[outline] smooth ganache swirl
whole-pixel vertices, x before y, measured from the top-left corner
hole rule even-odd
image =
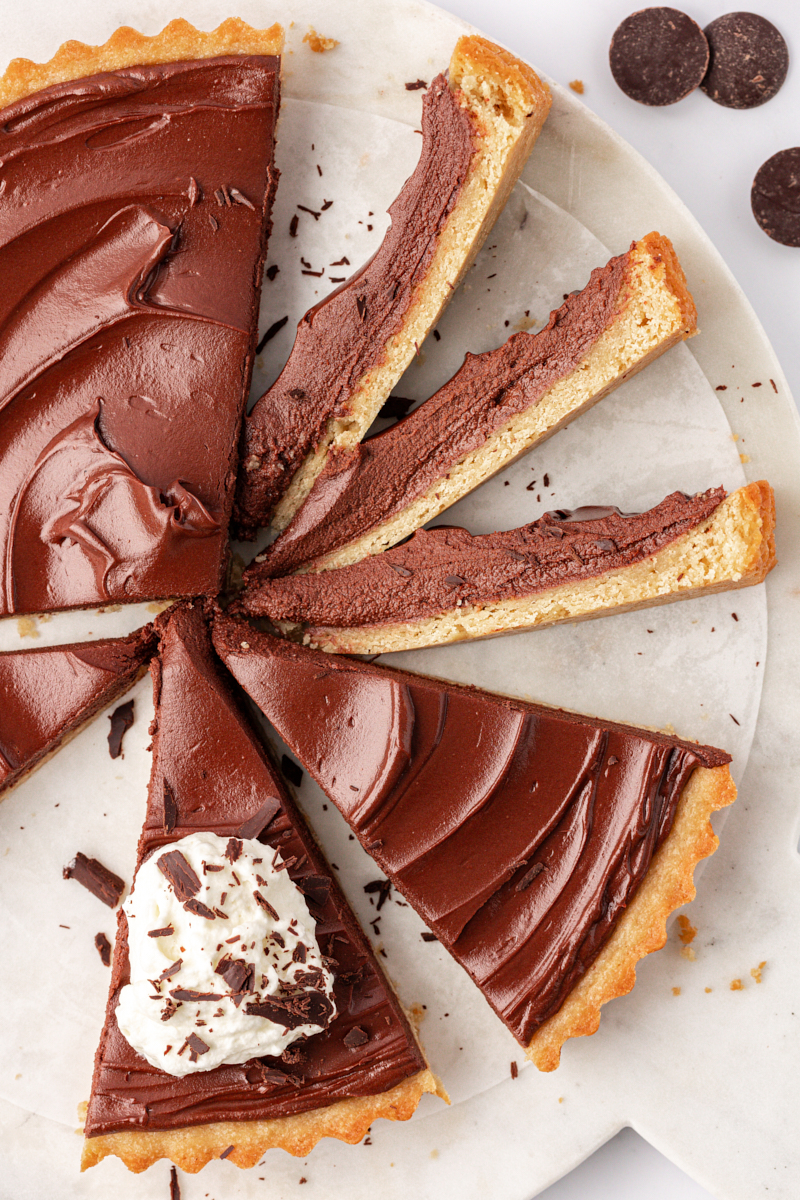
[[[497,1013],[523,1045],[560,1006],[601,950],[671,827],[682,790],[697,765],[713,767],[730,761],[726,752],[622,725],[583,717],[478,690],[308,650],[256,632],[234,618],[217,619],[214,642],[225,663],[348,820],[362,844],[483,991]]]
[[[126,69],[63,83],[33,94],[0,111],[0,502],[0,614],[215,591],[223,579],[239,429],[252,361],[257,301],[275,179],[272,163],[273,133],[279,99],[277,58],[240,56]]]
[[[423,99],[421,155],[416,169],[390,207],[391,225],[380,247],[364,267],[305,314],[299,323],[293,350],[279,378],[257,402],[244,426],[241,472],[237,492],[236,523],[242,536],[254,537],[258,525],[264,525],[307,455],[321,442],[331,418],[346,418],[349,404],[364,374],[384,361],[389,340],[402,328],[403,321],[436,251],[439,234],[458,199],[475,152],[472,120],[449,87],[445,75],[434,78]]]

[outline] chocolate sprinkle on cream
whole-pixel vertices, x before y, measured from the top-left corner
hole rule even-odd
[[[184,903],[183,907],[188,911],[209,920],[214,920],[216,916],[215,912],[209,907],[195,898],[191,898]]]
[[[206,1001],[217,1001],[223,998],[223,994],[217,993],[205,993],[197,990],[177,988],[170,990],[170,994],[175,1000],[191,1002]]]
[[[94,943],[100,955],[103,965],[110,966],[111,960],[111,953],[112,949],[111,944],[105,933],[100,932],[95,935]]]
[[[159,928],[148,931],[147,937],[154,938],[173,935],[175,931],[173,925],[169,925],[164,927]]]
[[[231,864],[238,860],[242,852],[242,841],[236,838],[229,838],[224,854]]]
[[[124,881],[110,871],[96,859],[88,859],[83,853],[78,852],[73,862],[63,869],[63,879],[74,879],[109,907],[114,908],[118,903],[125,887]]]
[[[194,870],[181,852],[176,850],[163,853],[157,861],[158,868],[167,879],[172,886],[178,899],[184,903],[201,890],[201,882]]]
[[[191,1061],[196,1062],[198,1057],[208,1052],[209,1046],[205,1043],[193,1032],[186,1040],[183,1048],[177,1053],[181,1054],[185,1048],[189,1048]]]
[[[260,892],[256,890],[252,893],[257,904],[264,909],[273,920],[279,920],[279,914],[266,898],[262,896]]]
[[[134,718],[133,714],[134,702],[132,699],[116,708],[109,718],[111,726],[108,736],[109,753],[111,758],[115,759],[121,756],[123,738],[126,731],[132,726]]]

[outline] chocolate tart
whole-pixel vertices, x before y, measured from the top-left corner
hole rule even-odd
[[[750,484],[727,496],[721,487],[690,497],[677,491],[646,513],[623,514],[616,508],[591,507],[550,512],[530,524],[511,531],[473,536],[463,528],[445,526],[418,532],[401,545],[341,569],[260,580],[258,565],[247,574],[248,585],[237,600],[237,611],[269,618],[285,635],[322,650],[341,653],[376,654],[499,635],[561,622],[582,620],[760,583],[776,563],[774,540],[774,499],[771,487],[764,481]]]
[[[160,653],[152,664],[155,704],[153,759],[146,818],[138,849],[137,867],[149,853],[194,832],[207,829],[224,837],[254,837],[279,850],[292,878],[307,895],[322,952],[334,960],[337,1015],[325,1032],[303,1042],[300,1053],[228,1066],[177,1078],[151,1066],[125,1041],[115,1021],[116,998],[129,978],[126,917],[120,912],[107,1014],[97,1054],[85,1128],[84,1169],[113,1153],[138,1172],[164,1156],[191,1173],[213,1158],[225,1157],[240,1167],[252,1166],[272,1146],[303,1156],[325,1135],[357,1143],[377,1117],[410,1118],[423,1093],[439,1091],[407,1020],[320,851],[214,655],[202,608],[180,605],[160,618]]]
[[[696,333],[696,311],[680,264],[669,239],[653,232],[592,273],[586,288],[569,296],[537,334],[518,333],[496,350],[466,357],[462,368],[435,394],[397,424],[350,450],[333,450],[306,501],[289,526],[263,556],[255,577],[345,566],[396,544],[575,418],[676,343]]]
[[[245,423],[235,519],[239,537],[253,538],[259,526],[284,528],[313,485],[331,447],[352,448],[362,439],[391,391],[432,328],[500,212],[543,125],[551,103],[549,90],[528,66],[485,39],[472,36],[458,40],[447,73],[435,77],[423,99],[421,156],[414,172],[390,208],[392,223],[379,249],[365,266],[306,314],[299,323],[294,348],[278,380],[256,404]]]
[[[348,821],[361,843],[476,984],[540,1070],[555,1069],[565,1039],[597,1030],[601,1004],[632,989],[637,959],[664,944],[668,913],[694,896],[693,867],[717,846],[708,815],[736,797],[725,752],[667,735],[581,716],[434,679],[312,651],[254,631],[233,617],[218,617],[214,632],[216,651]]]
[[[67,42],[48,65],[14,60],[0,83],[0,158],[2,164],[0,219],[0,511],[0,614],[40,612],[114,602],[214,593],[223,587],[228,559],[227,535],[237,464],[238,439],[253,361],[261,275],[277,178],[273,163],[274,130],[279,106],[281,29],[259,31],[233,20],[207,35],[178,20],[151,39],[122,28],[101,48]]]
[[[127,637],[43,648],[0,653],[0,798],[79,732],[105,708],[126,693],[144,673],[156,644],[156,636],[151,625]]]

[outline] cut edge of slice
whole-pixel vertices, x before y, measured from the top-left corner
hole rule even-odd
[[[458,40],[450,61],[449,83],[476,124],[479,137],[478,148],[457,201],[440,236],[434,257],[404,318],[402,330],[389,339],[383,363],[365,372],[349,401],[346,417],[330,419],[324,438],[297,471],[272,513],[271,524],[278,531],[286,527],[309,493],[326,460],[329,448],[350,449],[362,440],[391,391],[439,317],[481,247],[518,178],[545,121],[551,105],[550,91],[529,66],[484,38],[466,35]]]
[[[765,480],[745,485],[725,498],[709,517],[665,547],[640,562],[576,583],[565,584],[524,597],[459,607],[414,621],[345,628],[299,625],[284,621],[274,621],[282,633],[315,649],[344,654],[377,654],[500,636],[557,623],[570,623],[759,584],[776,564],[774,535],[775,514],[773,489]]]

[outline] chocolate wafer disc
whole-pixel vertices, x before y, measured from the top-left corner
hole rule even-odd
[[[787,45],[782,35],[772,23],[758,14],[747,12],[733,12],[720,17],[710,23],[704,30],[710,50],[709,68],[700,86],[707,95],[718,104],[737,109],[755,108],[771,99],[781,87],[787,75],[789,58]]]
[[[800,146],[778,152],[766,161],[756,174],[751,193],[751,202],[754,215],[759,225],[773,240],[788,246],[800,246]]]
[[[609,52],[610,67],[616,83],[631,99],[652,106],[662,106],[674,103],[683,98],[700,85],[709,64],[709,49],[705,35],[698,24],[679,10],[668,7],[652,7],[633,13],[622,22],[613,35]]]

